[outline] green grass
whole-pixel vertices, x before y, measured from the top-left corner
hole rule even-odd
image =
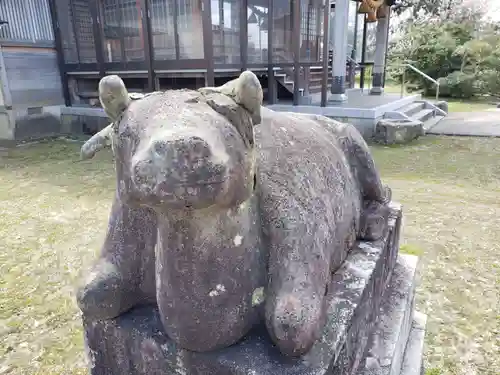
[[[496,375],[500,364],[500,342],[498,312],[500,308],[498,289],[500,274],[500,230],[500,165],[497,161],[500,156],[500,139],[440,137],[427,136],[407,146],[392,147],[374,146],[372,150],[383,178],[392,188],[394,199],[403,203],[404,221],[401,251],[420,256],[420,284],[417,291],[417,309],[428,314],[427,332],[425,346],[425,363],[431,375],[463,375],[467,374]]]
[[[473,99],[464,100],[448,98],[442,98],[448,102],[449,113],[458,112],[478,112],[486,110],[495,108],[496,107],[486,100],[478,99],[473,98]]]
[[[423,249],[418,246],[410,244],[404,244],[400,246],[400,252],[405,254],[417,256],[421,257],[424,253],[424,249]]]
[[[0,153],[0,205],[2,209],[0,220],[0,332],[0,373],[19,374],[87,374],[84,357],[80,317],[74,301],[73,290],[80,271],[90,263],[102,242],[114,184],[114,178],[108,154],[98,155],[96,160],[91,163],[78,163],[78,145],[73,143],[53,143],[49,142]]]
[[[426,370],[425,375],[441,375],[442,373],[440,369],[436,368],[434,368]]]
[[[441,97],[440,99],[448,102],[449,113],[462,112],[478,112],[487,110],[495,108],[495,107],[488,98],[479,98],[479,97],[468,99],[459,99],[453,98]],[[401,93],[401,87],[399,83],[392,82],[387,84],[383,91],[390,93]],[[426,99],[434,101],[435,97],[426,97]],[[413,94],[410,92],[405,92],[405,94]],[[358,84],[359,82],[359,76],[358,78]]]
[[[402,251],[420,256],[420,282],[417,299],[418,310],[428,314],[425,356],[428,375],[496,374],[500,366],[498,324],[499,301],[496,286],[499,278],[500,230],[500,139],[488,139],[425,137],[411,145],[403,147],[373,146],[373,153],[384,180],[392,187],[394,198],[403,203],[405,217],[402,239]],[[114,188],[114,177],[110,152],[102,152],[89,162],[78,162],[79,143],[46,142],[0,153],[0,240],[0,374],[86,374],[80,315],[74,301],[74,289],[81,272],[87,269],[103,241]]]

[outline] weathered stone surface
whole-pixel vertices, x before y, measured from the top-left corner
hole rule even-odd
[[[363,295],[354,315],[349,321],[350,325],[342,349],[331,366],[332,368],[328,375],[337,375],[356,374],[359,366],[365,355],[368,343],[368,338],[373,331],[379,316],[379,311],[383,296],[392,275],[397,259],[399,248],[399,240],[401,228],[402,216],[400,205],[391,204],[392,208],[389,223],[389,229],[386,246],[386,250],[382,255],[378,262],[370,279],[370,283],[363,289]],[[338,287],[343,288],[340,282]]]
[[[87,321],[114,318],[138,305],[156,302],[164,331],[181,348],[202,352],[225,348],[239,341],[261,318],[260,313],[264,308],[267,331],[282,353],[289,356],[316,355],[318,340],[330,315],[327,307],[330,293],[331,273],[342,268],[357,239],[381,240],[387,226],[390,191],[382,184],[367,145],[354,127],[322,117],[289,113],[277,113],[256,105],[262,98],[262,90],[255,75],[246,71],[238,79],[221,87],[196,91],[182,90],[148,94],[133,101],[119,77],[107,77],[100,82],[100,100],[113,122],[112,140],[117,174],[117,193],[110,219],[107,237],[96,267],[78,292],[78,301]],[[348,293],[342,307],[355,303],[356,294]],[[377,297],[364,305],[374,313]],[[326,367],[332,360],[324,353],[319,355]],[[373,285],[368,295],[377,295],[379,290]],[[331,285],[336,292],[344,292],[339,285]],[[93,151],[91,138],[86,146]],[[346,366],[356,366],[350,359]]]
[[[425,134],[423,123],[419,121],[386,119],[382,119],[377,123],[374,138],[376,142],[384,144],[402,144],[407,143]]]
[[[424,375],[425,371],[423,364],[424,341],[426,329],[427,316],[424,314],[414,310],[414,315],[409,339],[406,346],[401,375]]]
[[[361,364],[357,375],[400,375],[405,351],[412,326],[415,297],[417,257],[405,254],[400,254],[390,282],[384,295],[379,318],[375,329],[369,337],[368,346],[368,351]]]
[[[449,113],[448,106],[448,102],[444,101],[439,101],[435,103],[435,106],[440,109],[444,111],[445,113]]]
[[[284,357],[273,344],[263,324],[257,325],[239,342],[227,348],[207,353],[198,353],[182,349],[165,333],[158,310],[154,306],[137,308],[115,319],[102,321],[88,320],[84,321],[92,375],[145,374],[168,375],[172,374],[207,375],[223,374],[286,375],[355,374],[359,360],[365,350],[366,340],[374,326],[384,289],[389,281],[397,255],[398,244],[397,239],[401,222],[401,211],[399,205],[392,205],[390,224],[384,233],[384,239],[374,242],[362,242],[357,245],[335,275],[328,290],[327,303],[327,320],[320,338],[306,355],[300,358]]]

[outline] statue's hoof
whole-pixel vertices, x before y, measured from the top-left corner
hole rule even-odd
[[[130,287],[126,286],[120,274],[114,270],[109,270],[112,266],[107,266],[108,270],[104,270],[103,267],[99,267],[91,273],[83,285],[77,291],[77,302],[79,307],[86,318],[102,320],[114,318],[126,311],[128,306],[133,306],[126,301],[134,295]]]
[[[367,241],[374,241],[383,237],[387,228],[390,211],[389,207],[385,204],[377,202],[368,202],[365,206],[361,215],[360,232],[360,239]]]
[[[268,328],[275,343],[284,355],[292,357],[297,357],[306,354],[311,348],[319,336],[319,330],[321,326],[322,302],[316,303],[307,303],[293,295],[281,298],[277,301],[274,312],[268,321]]]

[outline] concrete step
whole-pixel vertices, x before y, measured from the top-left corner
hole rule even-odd
[[[412,326],[416,283],[416,273],[418,257],[405,254],[400,254],[393,274],[382,301],[378,323],[373,332],[368,339],[368,348],[367,353],[358,370],[357,375],[400,375],[405,351]]]
[[[423,123],[425,132],[427,133],[431,131],[433,127],[434,127],[446,116],[437,115],[435,116],[430,118],[426,121]]]
[[[427,317],[426,315],[415,311],[409,339],[405,350],[405,354],[402,367],[401,375],[420,375],[424,373],[422,361],[424,344],[425,332]]]
[[[410,117],[422,110],[425,109],[425,103],[419,102],[415,102],[407,105],[400,109],[399,112],[401,112],[405,114]]]
[[[423,122],[427,121],[429,119],[434,116],[435,110],[433,109],[422,109],[411,116],[412,119],[415,120]]]

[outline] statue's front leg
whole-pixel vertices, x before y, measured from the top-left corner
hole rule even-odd
[[[147,208],[134,208],[125,204],[115,197],[112,208],[106,238],[98,260],[91,271],[77,291],[77,302],[85,317],[92,319],[107,319],[115,317],[141,303],[154,302],[155,294],[154,248],[156,244],[157,231],[156,216],[154,212]]]
[[[277,213],[286,213],[286,217],[274,217],[270,222],[266,223],[266,242],[270,244],[269,251],[269,282],[267,291],[265,311],[267,328],[272,339],[283,354],[290,356],[299,356],[308,352],[314,343],[320,336],[324,324],[325,312],[324,300],[330,278],[330,264],[331,258],[329,247],[324,245],[328,241],[327,237],[328,233],[317,226],[313,211],[309,213],[301,207],[299,203],[288,197],[284,202],[291,202],[291,205],[282,205],[278,202],[274,202]]]

